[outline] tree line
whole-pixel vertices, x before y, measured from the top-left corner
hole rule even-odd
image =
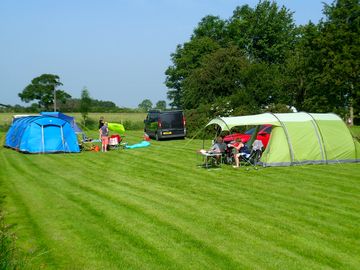
[[[261,1],[253,8],[247,5],[237,6],[231,17],[225,20],[211,15],[204,17],[195,28],[189,41],[177,46],[175,52],[171,54],[172,65],[167,68],[165,82],[168,89],[167,95],[172,107],[185,109],[191,122],[200,122],[217,115],[228,116],[260,113],[266,111],[279,112],[296,111],[321,112],[334,112],[345,118],[359,117],[360,81],[359,65],[360,61],[360,0],[338,0],[329,5],[325,4],[323,10],[324,18],[317,25],[311,22],[298,26],[294,23],[293,13],[284,6],[280,6],[274,1]]]
[[[108,112],[112,113],[121,112],[145,112],[154,107],[150,99],[145,99],[135,108],[118,107],[114,102],[99,100],[91,98],[89,90],[85,87],[81,90],[81,98],[73,98],[64,90],[59,89],[63,84],[61,83],[58,75],[50,74],[43,74],[31,80],[30,84],[25,87],[18,95],[22,101],[27,103],[34,102],[29,106],[0,104],[0,112],[32,113],[35,113],[43,111],[50,111],[54,110],[64,112],[79,112],[83,113],[84,121],[88,112]],[[166,110],[166,101],[160,99],[155,105],[155,109]]]

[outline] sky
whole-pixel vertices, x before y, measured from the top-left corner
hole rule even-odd
[[[18,104],[25,105],[17,95],[35,78],[45,73],[57,74],[64,86],[60,87],[75,98],[79,98],[84,87],[88,89],[92,98],[112,101],[121,107],[137,107],[142,100],[149,99],[155,104],[158,100],[166,100],[165,71],[171,63],[171,55],[175,50],[177,45],[188,41],[194,29],[205,15],[215,15],[228,20],[236,6],[247,4],[252,7],[256,6],[257,0],[146,0],[60,0],[0,0],[0,103],[13,105]],[[293,14],[296,25],[305,24],[310,21],[317,23],[323,16],[323,3],[333,3],[329,0],[277,0],[277,4],[286,6]]]

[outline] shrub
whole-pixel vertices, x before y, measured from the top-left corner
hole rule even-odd
[[[137,121],[125,120],[123,123],[124,126],[126,130],[143,130],[144,128],[144,123],[141,121]]]
[[[204,126],[208,123],[211,118],[209,115],[209,110],[207,106],[205,105],[201,105],[196,109],[187,110],[185,111],[186,123],[187,133],[187,137],[192,137],[201,138],[208,137],[210,133],[208,129],[204,129]]]

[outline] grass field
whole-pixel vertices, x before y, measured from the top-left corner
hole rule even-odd
[[[208,170],[195,166],[202,161],[194,152],[203,145],[199,140],[177,140],[159,142],[153,141],[150,147],[141,149],[113,151],[106,153],[85,152],[78,154],[26,155],[4,148],[0,149],[2,192],[7,195],[5,207],[8,222],[18,224],[14,227],[18,238],[18,245],[29,258],[29,267],[51,269],[360,269],[360,164],[347,164],[273,168],[255,170],[235,169],[225,166],[219,169]],[[127,134],[127,139],[131,143],[141,140],[142,133],[134,131]]]
[[[121,123],[125,121],[140,122],[141,122],[145,119],[146,115],[146,113],[89,113],[89,118],[97,122],[102,115],[106,121],[111,122],[117,122]],[[17,113],[0,113],[0,125],[10,125],[12,121],[12,116]],[[74,117],[75,117],[76,121],[80,123],[82,121],[82,117],[80,113],[70,113],[68,114]],[[33,115],[37,115],[39,114],[35,114]]]

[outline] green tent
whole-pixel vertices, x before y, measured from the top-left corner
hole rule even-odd
[[[235,126],[271,124],[273,126],[269,142],[260,160],[263,166],[287,166],[305,164],[318,164],[337,163],[360,162],[360,145],[358,141],[354,139],[346,125],[339,116],[330,113],[326,114],[301,112],[297,113],[285,113],[279,114],[267,113],[255,115],[232,117],[218,117],[211,120],[206,126],[216,124],[220,126],[222,130],[230,131]]]

